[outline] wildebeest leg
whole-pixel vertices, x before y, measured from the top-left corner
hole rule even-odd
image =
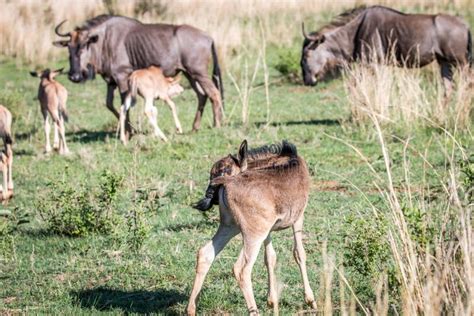
[[[305,302],[314,309],[317,309],[316,301],[315,301],[313,292],[310,286],[307,274],[306,265],[306,255],[305,251],[303,247],[302,237],[303,223],[303,214],[298,220],[297,220],[293,226],[294,242],[295,242],[293,251],[294,257],[300,269],[301,274],[303,281],[304,288]]]
[[[8,158],[4,153],[0,153],[1,156],[0,159],[2,159],[2,168],[3,180],[3,184],[1,189],[2,195],[2,200],[6,200],[9,198],[8,185]]]
[[[259,250],[267,234],[260,236],[250,236],[243,234],[243,248],[234,266],[234,275],[237,280],[245,299],[248,309],[249,315],[259,315],[258,310],[254,296],[251,279],[252,268],[257,258]]]
[[[132,105],[131,100],[128,102],[130,102],[127,108],[124,113],[124,127],[125,125],[124,134],[127,142],[129,140],[132,134],[132,129],[133,131],[130,121],[129,110]],[[128,95],[128,91],[124,91],[126,92],[121,92],[121,105],[122,103],[121,110],[125,104],[126,99],[129,94]],[[120,115],[122,114],[121,112]]]
[[[45,148],[45,152],[47,153],[51,152],[50,137],[50,125],[48,115],[48,113],[46,109],[42,109],[42,113],[44,120],[45,141],[46,143]]]
[[[163,141],[167,142],[168,140],[167,138],[159,127],[157,123],[157,117],[158,111],[156,107],[155,107],[153,103],[154,101],[153,97],[146,97],[145,100],[145,114],[148,118],[150,123],[152,126],[154,130],[154,136],[161,138]]]
[[[6,150],[8,162],[8,190],[9,190],[13,191],[14,187],[12,175],[12,171],[13,157],[12,145],[7,143],[6,148],[7,146]]]
[[[276,258],[276,253],[272,245],[271,235],[270,235],[264,240],[265,250],[265,255],[264,259],[268,274],[268,291],[267,302],[268,306],[273,308],[274,314],[278,314],[278,295],[277,282],[275,274]]]
[[[176,108],[175,103],[171,100],[172,99],[168,97],[164,100],[170,108],[171,110],[174,121],[176,128],[176,129],[179,134],[183,133],[183,131],[178,117]]]
[[[198,251],[196,267],[196,275],[187,308],[187,315],[196,315],[196,299],[202,287],[202,285],[211,265],[215,258],[222,250],[226,245],[239,231],[235,226],[230,226],[220,225],[216,233],[210,242],[209,242]]]
[[[54,124],[53,129],[54,133],[53,138],[53,149],[58,150],[60,149],[59,134],[58,124]]]
[[[187,79],[188,79],[191,86],[195,92],[198,98],[198,107],[193,124],[193,131],[197,131],[199,129],[203,112],[207,99],[207,97],[202,89],[197,83],[195,79],[191,77],[188,73],[184,73]]]
[[[60,136],[60,142],[59,153],[62,155],[68,154],[69,152],[69,150],[66,141],[65,132],[65,128],[64,119],[61,114],[56,125],[58,125]]]
[[[129,110],[133,105],[134,101],[130,94],[127,94],[125,97],[123,102],[120,108],[119,119],[119,128],[120,138],[121,142],[125,145],[127,144],[129,138],[126,132],[126,127],[127,117],[129,117]]]
[[[444,89],[444,102],[446,106],[448,103],[452,93],[453,87],[453,68],[454,66],[450,63],[446,61],[437,61],[440,63],[441,71],[441,76],[443,81]]]
[[[114,107],[113,101],[114,99],[114,92],[116,88],[116,85],[112,84],[108,84],[107,86],[107,90],[106,105],[109,110],[115,115],[118,120],[119,118],[119,114],[115,108]]]
[[[215,86],[211,79],[206,75],[200,75],[196,77],[197,81],[204,91],[204,92],[211,100],[213,108],[214,123],[214,127],[218,128],[221,126],[222,116],[222,103],[220,93],[218,89]]]

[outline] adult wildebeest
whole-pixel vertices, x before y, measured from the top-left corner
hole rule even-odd
[[[301,62],[304,85],[314,85],[330,70],[356,60],[368,62],[374,58],[379,61],[385,61],[395,57],[395,63],[401,66],[416,67],[421,67],[437,60],[441,68],[441,73],[448,95],[451,88],[453,67],[467,65],[472,62],[472,53],[471,34],[467,24],[457,17],[441,14],[436,15],[416,14],[405,14],[389,8],[380,6],[358,8],[342,13],[334,21],[315,32],[308,34],[303,30],[304,39]]]
[[[233,237],[241,232],[243,240],[243,247],[233,269],[236,278],[243,293],[250,315],[258,315],[258,310],[253,293],[251,278],[251,273],[261,245],[265,244],[265,262],[268,272],[268,303],[278,314],[278,296],[275,272],[276,254],[271,241],[271,232],[292,227],[294,236],[294,257],[300,269],[303,281],[305,301],[315,310],[316,306],[313,292],[309,284],[306,268],[306,255],[302,243],[303,213],[308,201],[310,178],[306,163],[297,153],[296,146],[284,141],[281,145],[267,146],[247,151],[247,141],[241,144],[238,156],[229,155],[214,163],[210,173],[210,183],[205,197],[195,207],[203,211],[210,209],[214,200],[219,204],[220,216],[220,225],[213,239],[200,249],[197,254],[196,275],[192,291],[187,308],[188,315],[195,315],[197,297],[202,287],[206,275],[214,259]]]
[[[65,135],[65,122],[67,122],[68,118],[66,107],[68,94],[66,88],[57,81],[55,79],[56,76],[62,73],[63,69],[53,70],[46,69],[38,73],[34,71],[30,72],[31,76],[40,78],[40,82],[38,90],[38,99],[40,103],[41,110],[44,120],[45,142],[45,152],[48,153],[51,151],[50,138],[50,129],[49,116],[51,117],[54,127],[54,133],[53,148],[58,150],[61,155],[65,155],[69,153]]]
[[[80,82],[94,77],[95,73],[100,74],[107,83],[107,94],[106,105],[118,119],[119,115],[113,106],[113,98],[115,87],[119,88],[123,105],[128,87],[127,81],[129,76],[134,70],[146,68],[153,65],[161,68],[166,77],[174,77],[181,71],[188,79],[198,98],[198,107],[193,125],[193,130],[199,130],[201,118],[208,96],[212,100],[215,127],[220,127],[222,116],[222,104],[223,88],[217,55],[213,39],[202,31],[188,25],[150,24],[144,24],[134,19],[122,16],[101,15],[86,21],[82,26],[67,33],[62,33],[58,30],[65,21],[56,26],[55,31],[58,36],[69,37],[69,39],[54,42],[55,46],[68,47],[70,64],[69,79],[74,82]],[[213,62],[213,70],[212,81],[208,74],[208,68],[211,57]]]

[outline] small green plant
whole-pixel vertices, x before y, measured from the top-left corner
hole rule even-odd
[[[49,184],[49,189],[40,199],[37,203],[37,207],[40,215],[47,224],[49,231],[57,234],[71,236],[83,236],[93,233],[101,233],[106,234],[111,233],[113,229],[118,223],[118,218],[113,212],[114,203],[116,199],[117,192],[122,182],[123,178],[108,171],[105,171],[101,174],[99,187],[96,191],[91,190],[90,186],[85,183],[80,183],[73,187],[65,178],[61,181]]]
[[[150,214],[155,205],[154,199],[150,199],[149,191],[145,190],[137,190],[133,199],[132,200],[132,207],[126,216],[127,233],[126,242],[128,247],[134,251],[139,251],[142,247],[144,243],[149,236],[151,228],[149,221]]]
[[[299,65],[300,57],[300,52],[294,49],[288,48],[280,48],[278,52],[278,60],[274,67],[277,71],[279,71],[288,81],[297,83],[301,81],[300,75],[301,71],[300,64]]]
[[[344,226],[344,238],[345,242],[343,258],[345,269],[350,272],[350,281],[361,300],[367,302],[371,301],[375,298],[374,285],[382,273],[387,272],[393,281],[393,266],[389,260],[390,250],[387,241],[387,226],[384,220],[380,218],[371,218],[367,216],[361,217],[351,216],[346,219]]]

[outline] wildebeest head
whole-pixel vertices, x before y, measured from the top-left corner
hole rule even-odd
[[[33,71],[30,72],[30,75],[34,77],[37,77],[43,79],[52,80],[58,75],[62,73],[63,69],[64,68],[62,68],[52,71],[48,68],[44,70],[39,72]]]
[[[302,27],[303,35],[305,39],[303,44],[301,62],[304,84],[307,85],[315,85],[319,80],[323,79],[326,74],[331,67],[333,65],[337,62],[336,58],[327,45],[326,38],[324,34],[313,33],[309,35],[305,32],[303,23]]]
[[[237,157],[231,154],[219,160],[215,163],[211,169],[210,174],[210,182],[206,191],[205,197],[195,204],[193,207],[201,211],[205,211],[210,209],[213,205],[218,204],[217,197],[218,199],[218,194],[215,194],[219,186],[213,183],[213,179],[214,180],[219,177],[232,176],[244,172],[247,168],[247,157],[248,147],[247,142],[245,139],[240,146],[239,153]]]
[[[67,21],[65,20],[56,26],[55,32],[58,36],[70,38],[67,40],[62,40],[53,42],[54,45],[58,47],[67,47],[69,51],[69,55],[70,69],[68,75],[69,79],[74,82],[81,82],[90,79],[94,79],[96,70],[94,65],[93,54],[94,45],[97,45],[100,36],[88,30],[83,30],[76,28],[75,30],[68,33],[60,33],[59,28]]]
[[[179,84],[181,77],[179,76],[175,76],[177,77],[166,77],[166,81],[167,80],[169,84],[168,89],[168,96],[171,98],[176,96],[180,94],[184,91],[184,88]]]

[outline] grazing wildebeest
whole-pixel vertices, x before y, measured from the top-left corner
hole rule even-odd
[[[5,201],[12,197],[14,188],[12,176],[12,165],[13,161],[12,140],[11,126],[12,122],[12,116],[10,112],[7,108],[0,104],[0,136],[3,140],[4,146],[4,150],[0,154],[0,168],[2,169],[3,179],[3,184],[1,187],[2,196],[2,200]]]
[[[40,77],[40,82],[38,92],[38,96],[44,121],[45,138],[46,142],[45,149],[47,153],[51,151],[50,138],[50,125],[48,115],[51,116],[54,126],[54,135],[53,148],[59,150],[60,155],[68,154],[69,150],[66,142],[65,131],[65,123],[68,119],[66,108],[66,104],[68,95],[67,91],[64,86],[54,79],[58,75],[64,70],[60,69],[52,71],[50,69],[46,69],[38,73],[34,71],[29,73],[34,77]]]
[[[308,34],[303,30],[304,39],[301,62],[304,85],[315,85],[330,70],[356,60],[368,62],[374,58],[381,62],[394,57],[397,65],[412,67],[422,67],[436,60],[440,65],[446,93],[450,93],[453,71],[453,67],[467,65],[472,62],[472,53],[471,34],[467,24],[458,17],[442,14],[435,15],[417,14],[405,14],[389,8],[380,6],[358,8],[342,13],[334,21],[315,32]]]
[[[129,92],[126,97],[124,104],[121,108],[120,113],[120,137],[122,142],[126,143],[125,131],[125,120],[128,110],[136,103],[137,93],[145,99],[145,113],[154,130],[154,135],[161,138],[162,140],[167,141],[166,137],[157,124],[157,109],[153,104],[155,99],[161,99],[167,103],[171,110],[176,128],[178,133],[182,133],[182,128],[177,113],[175,103],[170,99],[178,95],[183,91],[183,87],[179,83],[181,77],[165,77],[162,71],[159,67],[151,66],[149,68],[136,70],[130,76],[128,81],[129,85],[128,90]]]
[[[55,46],[68,47],[70,64],[69,79],[74,82],[80,82],[94,77],[95,73],[99,73],[107,83],[107,106],[118,119],[120,114],[113,107],[114,90],[118,86],[123,104],[128,88],[127,79],[134,70],[146,68],[153,65],[161,68],[165,77],[174,77],[180,72],[184,73],[198,97],[198,106],[193,125],[193,130],[198,130],[206,101],[208,97],[212,100],[215,127],[221,127],[223,88],[217,55],[213,39],[202,31],[188,25],[150,24],[143,24],[137,20],[122,16],[100,15],[85,22],[82,27],[77,27],[73,31],[63,34],[58,30],[65,21],[56,26],[55,31],[58,36],[69,37],[69,39],[54,42]],[[208,74],[208,65],[212,57],[213,70],[212,81]],[[132,128],[127,123],[127,131]]]
[[[206,275],[214,259],[233,237],[241,232],[243,239],[243,247],[233,269],[234,274],[243,293],[250,315],[257,315],[258,311],[253,292],[251,280],[251,272],[262,243],[265,245],[265,262],[268,272],[269,289],[267,302],[278,314],[278,297],[275,273],[276,255],[270,237],[271,232],[292,227],[294,236],[294,256],[303,278],[305,301],[316,310],[316,303],[308,280],[306,268],[306,255],[302,244],[303,213],[308,201],[310,179],[306,163],[297,153],[296,147],[285,141],[281,145],[267,146],[247,151],[247,141],[241,144],[238,156],[229,155],[216,162],[211,169],[209,186],[206,192],[206,197],[197,203],[195,207],[203,211],[210,209],[214,201],[218,201],[220,213],[220,225],[212,240],[199,250],[197,255],[196,276],[187,308],[188,315],[196,315],[196,301]]]

